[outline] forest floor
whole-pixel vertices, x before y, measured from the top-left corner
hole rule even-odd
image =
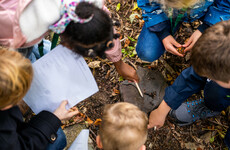
[[[223,141],[224,134],[225,134],[228,127],[228,119],[230,115],[228,111],[223,111],[221,115],[203,120],[199,120],[190,125],[182,127],[176,125],[170,122],[167,117],[163,127],[156,131],[150,129],[148,133],[148,138],[145,144],[148,150],[178,150],[182,149],[203,150],[208,150],[212,149],[216,150],[223,149],[227,149]],[[190,54],[188,52],[184,58],[183,58],[166,53],[158,60],[151,63],[140,60],[137,56],[135,50],[136,43],[144,22],[141,16],[141,10],[137,7],[136,0],[115,1],[111,0],[107,0],[106,5],[110,10],[113,20],[120,22],[120,26],[115,28],[120,34],[121,43],[122,45],[123,61],[133,66],[140,66],[151,70],[155,69],[162,73],[168,85],[171,85],[176,78],[181,72],[184,69],[190,66],[189,61]],[[117,73],[113,64],[107,60],[103,60],[99,58],[92,59],[86,58],[86,60],[90,67],[97,83],[99,88],[99,92],[78,104],[77,107],[80,111],[82,120],[77,117],[73,118],[65,123],[62,127],[64,129],[77,124],[82,124],[90,129],[90,137],[96,150],[96,137],[100,124],[104,106],[107,104],[111,104],[122,101],[120,95],[119,86],[123,79]],[[174,36],[177,41],[182,44],[188,39],[194,30],[198,27],[200,23],[198,20],[190,24],[186,23],[183,23],[178,31]],[[202,98],[202,91],[189,98],[189,100],[194,100],[198,98]]]
[[[191,125],[180,127],[170,122],[167,118],[164,126],[155,132],[153,129],[149,129],[148,138],[146,144],[147,150],[159,149],[164,150],[168,149],[172,150],[187,149],[199,150],[220,149],[227,149],[225,144],[223,142],[223,137],[228,126],[227,115],[226,116],[227,111],[223,111],[221,115],[215,117],[197,121]],[[159,60],[152,63],[141,61],[137,56],[135,52],[135,48],[137,41],[137,39],[144,23],[141,16],[141,10],[137,8],[135,0],[128,0],[124,1],[116,2],[111,1],[107,1],[106,4],[110,11],[113,19],[120,22],[120,27],[117,27],[117,31],[121,34],[123,60],[131,65],[140,66],[150,69],[156,69],[160,71],[169,85],[173,83],[173,82],[182,70],[190,66],[189,61],[189,53],[183,58],[166,53]],[[119,85],[121,83],[122,79],[117,73],[112,63],[108,62],[110,61],[98,59],[86,59],[88,63],[97,64],[99,67],[91,67],[94,76],[99,87],[99,92],[80,103],[77,106],[86,117],[86,122],[90,131],[90,136],[93,141],[95,140],[99,128],[100,120],[102,115],[103,109],[106,104],[110,104],[122,101],[120,96]],[[174,35],[177,41],[182,44],[188,39],[194,30],[200,25],[200,21],[196,21],[190,24],[187,23],[183,23],[177,33]],[[191,97],[190,100],[202,97],[202,90],[201,92]],[[96,144],[94,141],[95,148]]]

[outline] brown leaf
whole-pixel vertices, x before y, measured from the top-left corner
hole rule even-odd
[[[130,43],[130,41],[131,40],[127,39],[126,38],[124,47],[128,47]]]
[[[115,92],[113,93],[120,94],[120,91],[114,88],[113,90]]]

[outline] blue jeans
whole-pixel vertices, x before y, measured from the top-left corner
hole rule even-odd
[[[226,109],[229,105],[230,107],[230,89],[227,89],[220,86],[216,83],[212,81],[208,82],[207,82],[204,89],[204,97],[205,105],[210,109],[214,111],[219,111],[219,112]],[[227,146],[230,148],[230,127],[227,132],[224,140]]]
[[[30,47],[24,48],[19,48],[18,51],[27,58],[30,59],[31,63],[33,63],[41,57],[39,52],[38,45],[39,44],[35,44],[35,45]],[[51,49],[51,42],[48,40],[43,39],[43,51],[44,55],[48,53]]]
[[[48,150],[63,150],[66,146],[67,144],[66,137],[62,129],[60,127],[57,132],[57,137],[56,141],[52,144],[48,144],[47,148],[45,149]]]
[[[149,30],[146,26],[147,25],[144,25],[140,34],[138,40],[136,48],[137,53],[139,58],[146,61],[153,62],[153,61],[158,59],[165,51],[163,44],[155,33],[150,31]]]
[[[38,45],[39,44],[37,44],[33,46],[32,51],[28,58],[30,59],[32,63],[33,63],[41,57],[39,52]],[[48,53],[51,49],[51,42],[48,40],[43,39],[43,51],[44,55]]]

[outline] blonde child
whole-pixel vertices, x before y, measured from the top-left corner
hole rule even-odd
[[[105,150],[145,150],[145,147],[146,148],[144,144],[147,139],[147,128],[148,120],[146,114],[143,112],[136,106],[132,104],[124,102],[113,104],[105,106],[104,113],[102,119],[102,123],[100,127],[99,135],[97,137],[97,144],[99,148],[103,148]]]
[[[38,114],[34,117],[27,123],[23,122],[23,118],[21,113],[19,109],[16,105],[25,95],[30,87],[33,76],[33,72],[31,64],[29,60],[23,57],[20,53],[1,48],[0,51],[0,149],[3,150],[42,150],[46,149],[49,143],[54,143],[57,138],[57,131],[61,124],[61,120],[67,119],[77,114],[78,111],[70,112],[64,108],[68,101],[63,101],[59,107],[52,113],[47,111],[43,111]]]

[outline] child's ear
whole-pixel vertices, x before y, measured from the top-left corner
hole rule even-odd
[[[144,145],[142,145],[140,149],[141,150],[146,150],[146,146]]]
[[[101,140],[99,134],[96,138],[97,147],[101,149],[103,148]]]

